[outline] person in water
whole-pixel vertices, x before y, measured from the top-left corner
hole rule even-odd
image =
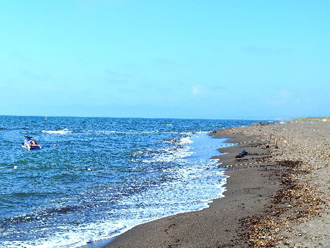
[[[26,136],[25,139],[25,145],[36,146],[38,146],[37,142],[34,140],[32,140],[32,137]]]
[[[32,145],[31,137],[27,136],[25,136],[25,143],[24,141],[25,145]]]

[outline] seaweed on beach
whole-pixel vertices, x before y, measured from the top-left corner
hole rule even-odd
[[[280,237],[279,234],[283,231],[290,231],[290,224],[304,222],[320,214],[321,205],[327,202],[323,198],[322,200],[320,194],[314,186],[306,183],[302,183],[298,178],[300,176],[305,175],[313,171],[312,166],[307,165],[300,161],[292,161],[287,160],[283,161],[276,161],[280,169],[275,170],[275,175],[283,186],[275,193],[267,210],[259,216],[255,216],[240,220],[245,231],[244,236],[252,247],[273,247],[283,242],[287,239],[284,236]]]
[[[280,242],[277,238],[277,234],[283,229],[282,223],[278,221],[277,217],[271,216],[262,216],[258,217],[252,217],[240,220],[245,228],[245,232],[244,236],[249,242],[250,246],[258,248],[261,247],[273,247]]]

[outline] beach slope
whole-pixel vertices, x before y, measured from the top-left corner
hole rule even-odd
[[[268,247],[272,246],[285,247],[295,246],[310,247],[316,246],[325,248],[330,242],[330,223],[329,202],[329,171],[330,149],[329,145],[330,121],[302,121],[283,124],[267,124],[259,123],[246,127],[216,130],[210,134],[217,138],[230,138],[229,142],[237,143],[236,146],[228,147],[220,150],[226,155],[213,157],[221,162],[220,167],[228,168],[226,172],[228,176],[224,198],[215,199],[209,208],[199,211],[181,214],[161,219],[137,226],[117,238],[105,247],[243,247]]]

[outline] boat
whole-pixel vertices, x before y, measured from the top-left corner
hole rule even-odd
[[[25,139],[24,143],[21,144],[21,147],[28,150],[40,150],[41,148],[41,146],[37,144],[37,142],[31,138],[34,138],[29,136],[25,136],[24,135]]]

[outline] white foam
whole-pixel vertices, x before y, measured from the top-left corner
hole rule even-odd
[[[142,162],[145,163],[152,163],[163,162],[180,161],[180,159],[182,159],[191,155],[192,153],[193,152],[189,152],[189,148],[188,147],[184,147],[182,148],[173,150],[173,148],[162,148],[157,150],[159,151],[154,154],[151,158],[143,159]]]
[[[102,134],[109,135],[113,134],[126,135],[140,135],[157,134],[155,133],[164,134],[178,134],[178,132],[174,131],[161,131],[157,130],[147,131],[123,131],[105,130],[84,130],[81,132],[89,133]]]
[[[180,139],[180,144],[182,145],[187,144],[191,144],[194,142],[190,139],[192,138],[188,136],[189,137],[185,137]]]
[[[8,241],[1,243],[0,241],[0,246],[3,245],[4,247],[11,248],[23,247],[32,248],[46,248],[50,247],[55,248],[74,248],[83,246],[94,241],[100,240],[107,239],[111,236],[116,236],[128,230],[133,225],[137,225],[138,220],[128,222],[129,226],[125,226],[122,222],[113,222],[109,220],[99,223],[92,223],[87,225],[83,225],[72,228],[73,227],[57,227],[58,231],[51,234],[51,236],[46,236],[33,241]]]
[[[42,133],[55,134],[65,135],[73,132],[67,129],[63,129],[61,130],[54,130],[56,131],[49,130],[51,131],[42,130]]]

